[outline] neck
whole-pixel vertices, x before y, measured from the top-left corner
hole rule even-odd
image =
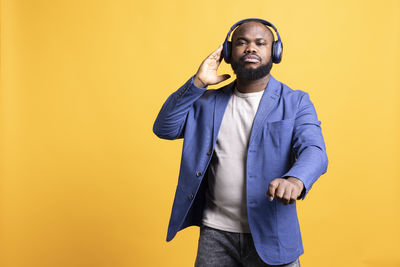
[[[261,91],[265,89],[268,83],[270,78],[270,74],[268,74],[268,75],[259,79],[255,80],[245,80],[237,78],[236,82],[237,90],[242,93],[249,93]]]

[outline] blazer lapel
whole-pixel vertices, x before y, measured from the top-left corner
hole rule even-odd
[[[249,146],[256,137],[260,131],[265,120],[277,102],[279,98],[280,94],[280,83],[270,74],[270,79],[260,101],[260,103],[255,116],[252,128],[249,143]],[[232,95],[236,80],[231,83],[222,88],[221,88],[220,92],[216,94],[214,109],[213,126],[213,144],[215,144],[225,111],[230,98]]]
[[[222,121],[227,105],[231,96],[232,96],[234,85],[236,84],[236,80],[222,88],[219,93],[216,94],[216,98],[214,103],[214,107],[213,128],[213,144],[215,144],[217,137]]]
[[[276,104],[280,96],[280,88],[281,90],[280,84],[271,74],[269,81],[260,101],[260,103],[255,116],[252,128],[249,143],[249,147],[260,132],[263,127],[264,122],[271,111]]]

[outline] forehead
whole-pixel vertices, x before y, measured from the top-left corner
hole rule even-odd
[[[235,30],[232,36],[232,40],[234,40],[240,37],[251,38],[262,38],[266,40],[272,41],[273,39],[273,35],[270,29],[265,25],[259,22],[249,21],[251,22],[246,22],[238,26]]]

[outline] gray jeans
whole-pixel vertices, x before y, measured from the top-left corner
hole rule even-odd
[[[285,267],[300,267],[299,259],[289,263],[281,265],[269,265],[262,261],[255,249],[252,237],[250,233],[236,233],[219,230],[202,225],[200,228],[200,232],[197,255],[195,263],[195,267],[240,267],[278,266]]]

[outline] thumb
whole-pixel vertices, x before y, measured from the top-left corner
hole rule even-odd
[[[217,83],[219,83],[228,79],[231,77],[229,74],[224,74],[217,77]]]

